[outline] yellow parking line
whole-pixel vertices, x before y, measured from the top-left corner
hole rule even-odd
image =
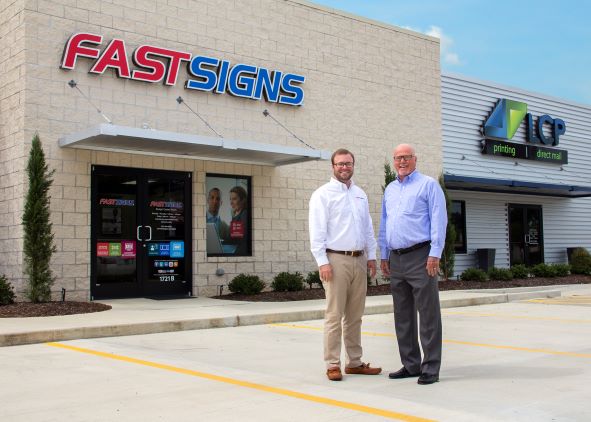
[[[114,360],[145,366],[219,382],[285,396],[327,405],[356,411],[364,413],[403,421],[416,422],[428,422],[432,420],[378,408],[371,407],[298,392],[281,388],[274,387],[206,373],[188,369],[130,357],[59,343],[52,342],[45,344],[49,346],[92,355]]]
[[[538,349],[514,346],[500,345],[478,343],[454,340],[443,340],[443,343],[449,344],[464,345],[478,347],[519,351],[534,353],[538,353],[582,358],[591,359],[591,354],[585,353],[581,353],[557,351],[546,349]],[[287,324],[276,324],[270,324],[268,325],[291,328],[306,329],[318,331],[323,329],[316,327],[303,325]],[[362,334],[374,336],[387,337],[395,337],[395,335],[390,333],[384,333],[362,332]]]
[[[557,351],[546,349],[538,349],[522,347],[501,345],[488,344],[484,344],[469,342],[453,340],[443,340],[444,343],[452,344],[465,345],[479,347],[510,350],[527,352],[532,353],[537,353],[555,355],[574,357],[589,359],[591,359],[591,354],[585,353],[566,352],[562,351]]]
[[[530,299],[525,302],[532,303],[551,304],[574,305],[591,305],[591,296],[574,296],[572,297],[546,298],[542,299]]]
[[[463,312],[459,311],[447,311],[441,313],[445,316],[466,316],[489,317],[493,317],[511,319],[535,320],[544,321],[552,321],[568,323],[572,323],[587,324],[591,323],[591,320],[567,319],[551,317],[547,317],[527,316],[506,314],[494,313]]]

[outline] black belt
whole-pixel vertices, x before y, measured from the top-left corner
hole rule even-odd
[[[361,256],[365,253],[364,252],[363,250],[353,251],[343,251],[328,249],[326,249],[326,252],[335,253],[344,255],[348,256],[357,257]]]
[[[425,241],[414,245],[407,248],[394,249],[390,251],[397,255],[402,255],[416,250],[424,247],[428,245],[430,245],[431,241]]]

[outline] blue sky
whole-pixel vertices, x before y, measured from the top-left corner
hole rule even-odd
[[[512,0],[481,1],[457,0],[438,1],[432,0],[312,0],[312,2],[397,26],[436,36],[441,39],[441,68],[443,72],[451,72],[581,103],[591,106],[591,2],[577,0],[549,1]]]

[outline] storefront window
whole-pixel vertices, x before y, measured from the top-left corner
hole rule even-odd
[[[206,174],[206,243],[208,256],[252,256],[251,233],[251,178],[246,176]]]
[[[456,234],[455,247],[455,253],[467,253],[466,228],[466,224],[465,201],[456,201],[452,201],[451,214],[451,223],[454,225]]]

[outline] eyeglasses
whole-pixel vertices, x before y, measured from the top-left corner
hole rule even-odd
[[[394,161],[399,162],[404,160],[405,161],[410,161],[413,157],[414,159],[414,155],[401,155],[399,156],[395,156],[393,157]]]
[[[355,165],[354,164],[353,162],[337,162],[339,163],[334,163],[335,166],[339,168],[345,168],[343,167],[351,168]]]

